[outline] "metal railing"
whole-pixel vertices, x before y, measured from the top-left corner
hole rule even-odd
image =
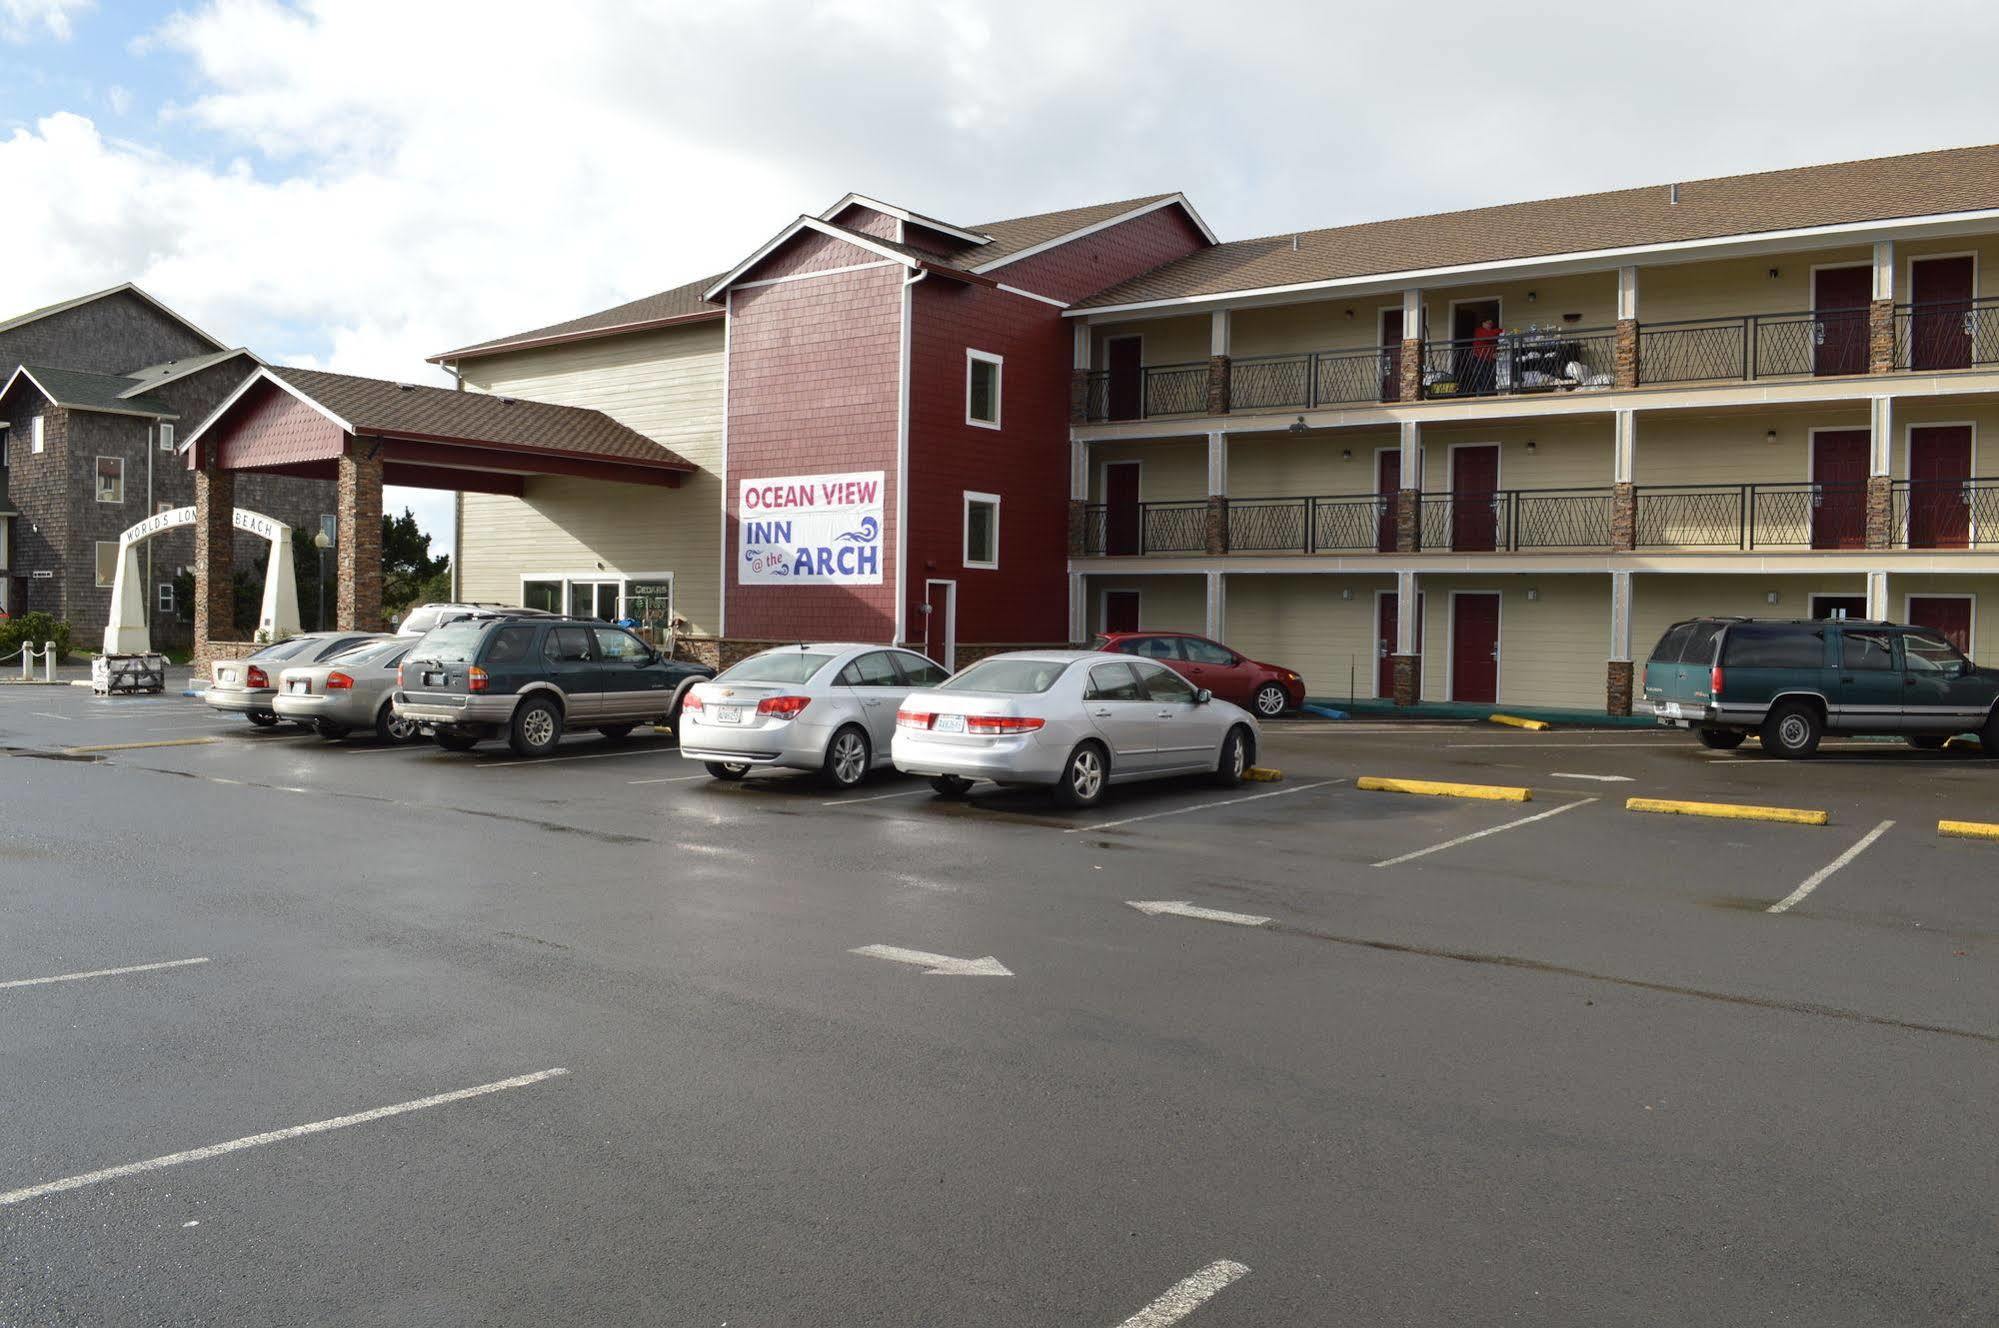
[[[1611,546],[1614,497],[1611,489],[1580,488],[1572,489],[1504,490],[1481,494],[1423,493],[1419,499],[1419,529],[1424,550],[1481,551],[1513,551],[1531,549],[1607,549]]]
[[[1858,549],[1866,546],[1866,486],[1806,483],[1640,486],[1635,489],[1635,545],[1639,548],[1718,548],[1722,549],[1791,548]]]
[[[1379,494],[1353,495],[1231,499],[1228,511],[1229,546],[1233,552],[1258,553],[1292,552],[1307,553],[1366,550],[1394,551],[1393,498]]]
[[[1896,306],[1894,314],[1895,326],[1894,367],[1918,371],[1955,369],[1999,363],[1999,297]]]
[[[1398,379],[1399,348],[1379,347],[1359,350],[1310,352],[1237,358],[1230,367],[1230,402],[1232,410],[1268,408],[1311,408],[1319,405],[1393,400]]]
[[[1092,505],[1085,507],[1084,540],[1086,554],[1121,556],[1160,553],[1198,553],[1206,551],[1206,501],[1194,501],[1145,502],[1113,508],[1107,505]]]
[[[1113,383],[1113,375],[1107,370],[1091,371],[1086,377],[1085,418],[1092,422],[1149,418],[1158,416],[1205,413],[1207,406],[1208,363],[1202,361],[1142,367],[1122,385]]]
[[[1425,342],[1421,367],[1423,396],[1430,399],[1605,389],[1615,385],[1616,329],[1587,329],[1545,328],[1503,333],[1496,338]]]
[[[1866,374],[1870,366],[1870,314],[1867,308],[1771,314],[1642,324],[1639,330],[1638,380],[1649,385],[1718,380],[1747,380],[1781,376]]]
[[[1893,483],[1891,504],[1892,538],[1899,547],[1945,549],[1999,546],[1999,478],[1975,478],[1955,481],[1897,481]]]

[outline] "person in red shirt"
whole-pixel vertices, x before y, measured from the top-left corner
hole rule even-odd
[[[1471,392],[1479,394],[1488,394],[1494,391],[1496,382],[1495,373],[1498,345],[1503,332],[1492,316],[1486,316],[1474,331],[1471,350]]]

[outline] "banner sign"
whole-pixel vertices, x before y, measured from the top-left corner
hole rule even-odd
[[[884,471],[740,480],[739,492],[739,585],[881,584],[884,558],[882,514]]]

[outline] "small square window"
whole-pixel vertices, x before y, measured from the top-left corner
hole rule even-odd
[[[998,495],[968,492],[964,496],[964,565],[968,568],[996,569],[998,565],[1000,499]]]
[[[998,429],[1001,422],[1001,383],[1003,358],[985,352],[967,349],[967,383],[966,422],[975,426]]]
[[[163,422],[158,425],[159,437],[159,450],[166,452],[172,452],[175,447],[175,429],[173,424]]]
[[[97,457],[96,462],[96,498],[99,503],[124,503],[124,462],[122,458],[110,457]]]
[[[43,416],[38,415],[33,418],[31,428],[31,453],[40,454],[44,452],[46,447],[45,428],[45,420]]]
[[[170,583],[162,583],[157,587],[158,595],[158,611],[165,614],[172,614],[175,610],[175,599],[174,586]]]
[[[114,583],[120,555],[120,544],[115,541],[99,541],[94,544],[95,562],[95,585],[99,588],[111,588]]]

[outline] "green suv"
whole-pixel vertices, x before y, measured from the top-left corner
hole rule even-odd
[[[1732,750],[1755,732],[1765,750],[1790,759],[1810,756],[1826,733],[1903,736],[1916,748],[1937,749],[1953,734],[1977,733],[1986,755],[1999,755],[1999,670],[1976,667],[1938,632],[1900,624],[1853,620],[1774,621],[1733,618],[1699,618],[1671,626],[1644,667],[1643,696],[1660,724],[1693,729],[1704,747]]]

